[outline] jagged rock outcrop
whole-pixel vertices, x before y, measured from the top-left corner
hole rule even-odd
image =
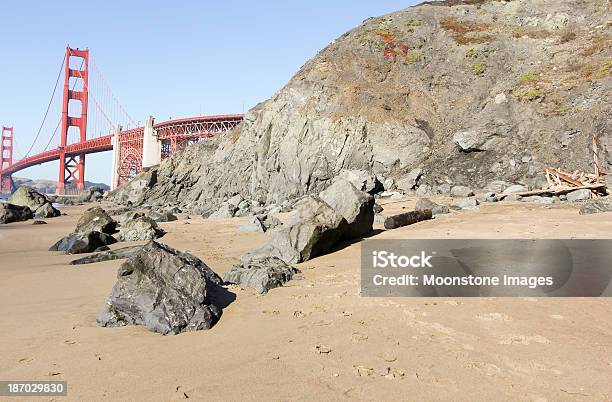
[[[5,224],[14,222],[25,221],[33,218],[33,214],[30,208],[26,206],[16,205],[8,203],[0,203],[0,224]]]
[[[120,266],[117,273],[117,281],[105,306],[97,318],[97,324],[107,327],[131,325],[143,325],[152,331],[167,335],[172,335],[187,331],[209,329],[216,323],[221,314],[221,309],[211,302],[210,295],[212,288],[222,285],[222,279],[203,262],[191,254],[178,251],[168,246],[152,241],[141,248]]]
[[[29,207],[36,218],[47,218],[56,217],[61,215],[60,211],[53,207],[50,201],[46,197],[45,195],[41,194],[32,188],[25,186],[18,188],[11,196],[8,201],[12,204]]]
[[[401,178],[410,172],[421,171],[417,181],[407,182],[421,194],[441,192],[449,186],[462,185],[477,189],[496,179],[531,187],[541,180],[542,165],[561,166],[566,170],[590,171],[592,159],[588,150],[593,131],[600,135],[602,169],[612,168],[612,78],[612,48],[609,44],[611,6],[595,0],[554,0],[466,1],[453,0],[431,2],[368,20],[335,40],[302,67],[283,89],[248,112],[242,125],[212,141],[195,144],[115,192],[112,198],[120,202],[163,204],[174,201],[186,209],[210,214],[234,194],[269,205],[324,190],[343,169],[364,170],[385,178]]]
[[[265,258],[253,260],[234,265],[223,277],[223,282],[231,284],[236,284],[243,288],[252,288],[261,294],[265,294],[271,289],[282,286],[293,278],[294,275],[301,272],[297,268],[290,266],[278,258],[274,257],[265,257]]]

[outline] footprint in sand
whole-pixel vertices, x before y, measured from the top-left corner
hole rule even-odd
[[[513,335],[502,337],[499,341],[500,344],[508,345],[513,344],[525,345],[529,345],[533,342],[541,344],[547,344],[551,343],[550,340],[540,335],[529,336],[523,335]]]
[[[386,352],[384,353],[379,353],[378,356],[380,358],[386,362],[391,363],[397,361],[397,357],[396,355],[391,353],[392,352]]]
[[[485,321],[512,321],[512,317],[502,313],[489,313],[476,316],[479,319]]]
[[[368,335],[362,333],[356,332],[355,332],[351,335],[351,339],[352,341],[357,343],[365,341],[368,339]]]
[[[379,374],[385,378],[392,380],[399,379],[401,379],[405,377],[405,371],[401,369],[398,368],[386,367],[383,371],[379,373]]]
[[[467,363],[467,367],[475,369],[488,376],[494,376],[502,371],[501,370],[500,368],[494,364],[490,363],[475,361],[477,362],[471,362]]]
[[[354,373],[359,377],[369,377],[374,375],[374,368],[368,367],[361,365],[354,365],[353,368]]]
[[[314,352],[318,354],[330,354],[332,351],[333,350],[329,347],[321,344],[318,344],[313,348]]]

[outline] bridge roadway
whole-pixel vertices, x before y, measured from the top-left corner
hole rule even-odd
[[[168,141],[174,143],[182,143],[199,138],[211,137],[222,132],[228,131],[235,127],[244,118],[240,113],[231,115],[203,116],[172,120],[155,124],[153,128],[158,141]],[[84,142],[71,144],[65,147],[65,152],[67,156],[96,153],[113,150],[113,138],[116,134],[110,134],[96,138],[89,139]],[[61,150],[58,146],[58,148],[33,155],[15,162],[1,171],[1,176],[8,176],[26,168],[59,159]],[[144,126],[118,132],[119,143],[138,143],[142,147],[142,140],[145,130]],[[139,154],[142,156],[142,149]]]

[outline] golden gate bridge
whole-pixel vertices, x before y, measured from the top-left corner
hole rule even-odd
[[[91,61],[88,49],[83,50],[67,47],[51,97],[38,132],[28,150],[19,160],[15,160],[16,140],[13,127],[2,127],[0,150],[0,193],[11,193],[15,188],[11,175],[26,168],[59,159],[57,194],[75,194],[84,190],[86,155],[106,151],[113,151],[111,188],[115,188],[139,173],[142,169],[158,164],[164,159],[181,150],[189,143],[209,138],[232,129],[242,121],[243,116],[239,114],[191,117],[155,123],[152,117],[148,117],[144,125],[139,125],[127,112],[114,95],[101,72]],[[49,118],[62,74],[64,78],[63,92],[61,99],[61,116],[55,125]],[[33,153],[41,139],[41,133],[50,131],[47,145],[39,152]],[[88,115],[90,99],[94,105],[93,112]],[[59,133],[59,144],[53,145]]]

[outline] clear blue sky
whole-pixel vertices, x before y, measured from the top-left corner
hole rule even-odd
[[[153,115],[157,121],[194,115],[240,113],[267,99],[291,78],[303,64],[332,40],[369,17],[381,15],[417,4],[414,0],[401,0],[215,1],[54,1],[5,1],[0,6],[2,25],[0,45],[0,125],[14,126],[18,149],[23,155],[34,138],[46,109],[66,46],[89,48],[94,62],[103,73],[114,93],[135,120],[143,121],[147,115]],[[86,180],[110,182],[111,152],[87,156]],[[17,176],[57,180],[58,170],[56,162],[18,172]],[[60,116],[58,95],[34,153],[43,149]],[[90,117],[94,105],[90,102]]]

